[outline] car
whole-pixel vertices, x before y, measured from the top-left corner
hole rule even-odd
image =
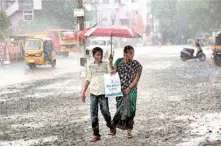
[[[111,40],[110,38],[102,37],[98,37],[91,39],[87,47],[86,48],[86,55],[90,57],[94,56],[93,55],[92,52],[93,48],[97,47],[101,47],[99,48],[103,49],[103,51],[104,57],[108,57],[109,54],[111,54]]]

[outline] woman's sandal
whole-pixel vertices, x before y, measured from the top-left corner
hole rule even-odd
[[[127,136],[127,138],[133,138],[132,134],[130,133],[128,133]]]
[[[111,133],[110,134],[111,136],[115,136],[116,134],[116,127],[115,127],[111,129]]]
[[[101,140],[101,138],[96,136],[94,136],[90,141],[90,142],[94,142],[94,143],[100,140]]]

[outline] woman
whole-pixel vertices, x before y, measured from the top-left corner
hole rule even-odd
[[[120,78],[122,90],[124,94],[122,97],[118,97],[116,98],[117,104],[117,111],[113,119],[112,125],[115,127],[113,133],[115,136],[116,132],[116,127],[121,128],[119,129],[127,130],[127,135],[128,139],[133,137],[131,133],[133,128],[135,114],[136,112],[137,89],[137,85],[139,81],[141,74],[142,70],[142,66],[138,61],[134,60],[133,61],[134,53],[134,48],[131,46],[126,46],[124,49],[124,58],[121,58],[116,61],[114,66],[112,66],[112,69],[116,72],[118,72]],[[111,65],[112,62],[113,64],[113,58],[111,55],[109,59]]]
[[[94,136],[91,140],[91,142],[95,142],[101,139],[101,136],[99,132],[99,128],[98,109],[98,105],[100,105],[100,109],[102,114],[105,119],[107,125],[110,129],[111,133],[112,133],[113,128],[111,124],[111,116],[109,111],[108,98],[105,97],[104,78],[104,74],[110,73],[110,65],[106,62],[102,61],[103,55],[103,51],[101,48],[97,47],[93,49],[92,54],[93,52],[94,61],[93,63],[89,65],[89,69],[87,70],[87,74],[86,83],[85,83],[83,92],[82,97],[82,101],[85,102],[86,96],[86,92],[89,85],[90,85],[90,105],[91,115],[92,127]]]

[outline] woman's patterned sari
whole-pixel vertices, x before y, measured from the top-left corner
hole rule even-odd
[[[133,129],[134,120],[133,122],[133,120],[135,116],[136,110],[137,91],[137,87],[134,87],[127,96],[125,93],[124,96],[116,98],[117,104],[117,111],[113,119],[113,123],[119,128],[125,130],[129,129]],[[139,62],[135,60],[124,63],[122,57],[115,62],[115,66],[117,67],[117,71],[119,75],[121,83],[122,91],[123,91],[128,88],[135,78],[137,72],[142,72],[142,66]]]

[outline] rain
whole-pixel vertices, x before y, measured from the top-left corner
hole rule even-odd
[[[220,98],[221,62],[221,0],[215,0],[89,0],[0,0],[0,146],[127,146],[221,146],[221,102]],[[117,128],[116,135],[112,137],[99,107],[99,128],[102,139],[95,142],[89,141],[93,135],[91,113],[90,87],[86,92],[86,102],[82,103],[82,97],[90,66],[95,63],[93,56],[93,48],[100,47],[103,51],[103,62],[110,62],[110,55],[113,55],[113,62],[125,56],[124,49],[128,44],[134,48],[134,59],[142,65],[142,73],[137,88],[136,114],[134,118],[134,124],[132,132],[132,138],[129,138],[126,131]],[[113,120],[116,111],[116,97],[108,97],[110,115]]]

